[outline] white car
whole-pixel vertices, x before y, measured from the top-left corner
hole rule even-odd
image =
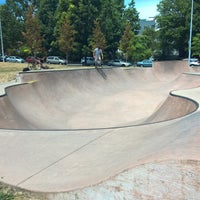
[[[61,64],[66,65],[67,64],[67,60],[59,56],[48,56],[46,60],[47,63],[50,64]]]
[[[114,59],[116,60],[110,61],[108,62],[108,66],[112,66],[123,67],[127,67],[133,65],[129,62],[128,62],[118,59]]]
[[[200,66],[200,63],[198,59],[196,58],[190,58],[190,62],[189,65],[192,66]],[[188,61],[188,59],[183,59],[186,61]]]
[[[190,66],[200,66],[200,64],[199,60],[195,58],[191,58],[190,61]]]
[[[26,61],[24,59],[18,56],[10,56],[6,58],[6,62],[12,62],[19,63],[23,63]]]

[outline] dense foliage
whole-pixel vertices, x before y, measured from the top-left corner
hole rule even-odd
[[[29,55],[45,56],[52,55],[60,55],[68,57],[70,61],[79,61],[82,56],[91,56],[94,47],[101,44],[104,51],[104,55],[105,59],[112,59],[117,56],[126,58],[133,62],[144,58],[155,57],[166,59],[175,56],[180,58],[187,57],[189,36],[191,5],[191,0],[161,0],[158,6],[159,15],[156,17],[157,29],[150,28],[146,28],[141,36],[138,33],[140,28],[139,21],[139,14],[135,7],[135,1],[131,0],[127,7],[124,6],[124,0],[44,0],[6,0],[6,4],[0,6],[1,18],[3,30],[3,37],[5,54],[9,55],[13,54],[25,57]],[[200,31],[200,1],[194,0],[193,35],[193,41],[192,48],[193,56],[199,56],[200,52],[199,45],[200,41],[199,37]]]
[[[5,5],[1,5],[1,11],[3,32],[4,40],[5,54],[17,54],[25,57],[28,54],[45,56],[50,55],[57,54],[65,56],[69,56],[71,60],[79,60],[83,56],[91,56],[93,47],[101,42],[103,37],[105,55],[109,58],[114,57],[119,45],[120,40],[127,20],[131,22],[133,31],[138,30],[139,19],[138,14],[134,6],[135,5],[134,0],[131,1],[131,7],[125,8],[123,0],[112,0],[108,1],[104,0],[61,0],[57,1],[39,0],[32,1],[24,0],[7,0]],[[129,13],[135,14],[131,18]],[[98,42],[98,35],[101,35]],[[96,33],[99,29],[100,33]]]
[[[181,58],[187,57],[188,51],[188,46],[189,38],[190,30],[189,32],[190,27],[191,13],[191,4],[192,0],[184,0],[186,1],[178,0],[162,0],[159,4],[158,6],[159,16],[157,16],[157,20],[159,32],[160,52],[162,57],[165,58],[169,58],[169,56],[177,55],[180,59]],[[193,36],[194,36],[199,33],[200,33],[200,15],[199,17],[200,9],[200,2],[196,0],[194,0],[193,23]]]

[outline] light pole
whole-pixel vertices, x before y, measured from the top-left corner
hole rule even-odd
[[[190,20],[191,18],[190,23],[190,31],[189,46],[188,61],[188,63],[189,67],[190,66],[191,54],[191,50],[192,36],[192,32],[193,18],[193,0],[192,0],[191,4],[192,2],[191,7],[191,16]]]
[[[1,45],[2,57],[4,63],[4,51],[3,40],[2,29],[1,16],[0,17],[0,31]]]

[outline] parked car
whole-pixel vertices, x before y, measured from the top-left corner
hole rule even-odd
[[[26,61],[24,59],[18,56],[8,56],[6,59],[7,62],[12,62],[19,63],[23,63]]]
[[[40,63],[40,61],[41,59],[37,57],[29,56],[24,60],[28,63],[36,63],[36,64]]]
[[[86,65],[90,66],[95,64],[94,59],[93,57],[86,57],[86,61],[84,56],[82,59],[81,57],[81,64],[86,66]]]
[[[7,56],[5,54],[4,56],[0,56],[0,62],[6,62],[6,60]]]
[[[196,59],[190,59],[190,66],[200,66],[200,64],[199,60],[195,58]]]
[[[133,65],[129,62],[118,59],[116,59],[108,62],[108,66],[125,67],[127,67]]]
[[[47,63],[50,64],[67,64],[67,60],[59,56],[48,56],[46,60]]]
[[[145,60],[140,61],[136,63],[137,66],[144,67],[152,67],[152,60],[145,59]]]
[[[200,66],[200,63],[198,59],[196,58],[190,58],[190,62],[189,65],[192,66]],[[188,61],[188,59],[184,59],[182,60]]]

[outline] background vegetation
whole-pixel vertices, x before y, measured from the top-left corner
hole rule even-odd
[[[5,4],[0,6],[5,54],[10,55],[18,55],[24,58],[29,55],[44,57],[51,55],[61,55],[67,57],[71,62],[78,61],[80,62],[80,58],[84,56],[91,56],[94,46],[101,44],[105,55],[105,59],[109,60],[118,57],[123,57],[133,62],[153,56],[159,59],[169,59],[175,56],[178,58],[183,58],[187,57],[189,36],[191,4],[191,0],[162,0],[158,5],[159,14],[156,18],[156,28],[147,28],[142,34],[138,34],[140,28],[139,23],[139,14],[135,7],[135,1],[131,0],[127,7],[124,6],[124,0],[58,0],[7,0]],[[194,56],[198,57],[200,53],[199,47],[200,41],[200,1],[194,0],[193,34],[194,38],[192,47]],[[118,49],[122,50],[123,54],[116,53]]]
[[[47,200],[47,198],[43,195],[31,194],[28,192],[18,189],[13,188],[0,183],[0,200]]]

